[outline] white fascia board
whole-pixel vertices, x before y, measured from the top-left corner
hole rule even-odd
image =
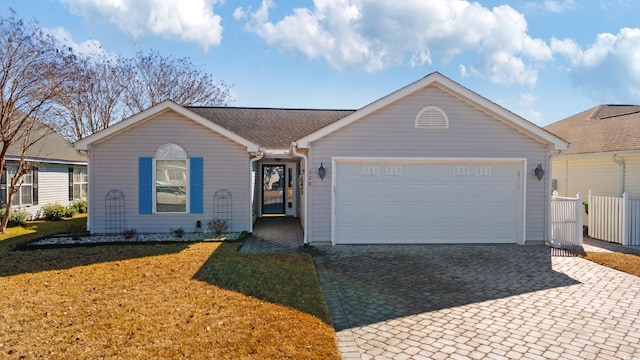
[[[570,154],[564,154],[560,153],[555,155],[553,155],[553,159],[567,159],[584,158],[584,159],[597,157],[604,156],[609,157],[612,155],[626,156],[631,155],[640,155],[640,149],[636,150],[613,151],[605,152],[584,153]]]
[[[436,72],[429,75],[394,92],[369,104],[345,117],[327,126],[296,141],[299,148],[309,148],[311,143],[332,133],[368,115],[405,97],[423,88],[428,86],[439,78],[444,76]]]
[[[506,122],[545,143],[552,144],[555,150],[563,150],[570,146],[568,142],[498,105],[437,72],[434,72],[421,79],[402,88],[386,96],[327,126],[296,141],[299,148],[309,148],[311,143],[328,135],[374,112],[426,87],[434,84],[444,91],[480,109],[485,109],[491,116],[502,118]]]
[[[229,139],[241,145],[246,146],[248,152],[258,151],[259,146],[244,138],[185,108],[169,100],[165,101],[119,122],[99,132],[82,139],[73,144],[73,147],[78,150],[89,150],[91,145],[107,139],[127,129],[138,125],[168,111],[173,111],[212,130]]]
[[[497,116],[512,126],[547,144],[551,144],[554,150],[562,150],[566,149],[570,146],[569,142],[538,126],[497,104],[459,84],[443,76],[444,79],[436,84],[440,89],[464,101],[481,110],[486,109],[486,113],[495,117]]]

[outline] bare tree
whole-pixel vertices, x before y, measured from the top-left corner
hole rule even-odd
[[[62,88],[63,84],[70,79],[69,65],[72,59],[69,54],[59,48],[53,38],[43,33],[36,21],[26,23],[16,18],[13,10],[9,18],[0,17],[0,138],[2,142],[0,150],[0,169],[4,169],[6,157],[9,151],[18,154],[14,172],[8,182],[9,187],[7,193],[5,208],[0,221],[0,232],[4,232],[9,218],[12,199],[20,187],[22,176],[31,170],[31,165],[27,161],[25,155],[29,147],[39,140],[43,133],[40,128],[41,124],[38,120],[49,113],[52,99]]]
[[[74,142],[108,127],[113,123],[128,115],[124,102],[124,92],[129,81],[128,77],[130,73],[122,59],[117,57],[105,58],[99,58],[87,56],[79,56],[74,63],[73,81],[67,83],[62,91],[55,97],[56,105],[55,126],[59,134],[68,140]]]
[[[149,107],[168,99],[181,105],[190,106],[198,105],[207,106],[227,106],[232,100],[229,87],[223,82],[216,82],[212,76],[193,64],[189,58],[163,57],[159,52],[151,50],[147,53],[140,51],[136,53],[135,57],[129,60],[129,69],[134,73],[129,78],[133,81],[127,86],[126,95],[126,106],[134,113],[142,111]]]
[[[230,88],[223,82],[216,82],[211,75],[196,66],[187,58],[165,57],[152,50],[145,54],[139,50],[133,58],[124,58],[112,55],[107,58],[78,55],[73,63],[74,71],[74,81],[66,85],[63,91],[56,98],[57,105],[54,126],[59,134],[73,142],[104,129],[124,118],[146,109],[167,99],[182,105],[225,106],[231,102]]]

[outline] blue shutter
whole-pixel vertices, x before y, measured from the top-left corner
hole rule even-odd
[[[39,198],[38,179],[38,175],[39,171],[37,167],[33,167],[31,171],[32,171],[32,205],[37,205],[38,203]]]
[[[140,157],[139,160],[139,214],[151,214],[153,209],[153,158],[149,157]]]
[[[74,169],[73,167],[69,167],[68,169],[68,173],[69,185],[68,184],[69,190],[69,201],[73,201],[74,199],[74,189],[73,185],[74,181]]]
[[[190,158],[190,174],[189,178],[190,182],[190,213],[195,213],[199,214],[203,213],[203,158]]]

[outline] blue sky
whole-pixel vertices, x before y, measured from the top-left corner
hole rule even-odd
[[[155,49],[166,55],[187,57],[220,80],[233,85],[234,106],[267,107],[357,109],[433,72],[437,71],[527,119],[543,126],[600,104],[640,104],[640,5],[640,1],[630,0],[463,1],[457,0],[165,0],[3,0],[0,15],[7,17],[12,7],[22,19],[37,19],[42,27],[78,51],[131,55],[137,50]]]

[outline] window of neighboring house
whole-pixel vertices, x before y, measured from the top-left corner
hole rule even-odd
[[[36,205],[38,202],[38,168],[32,168],[29,172],[23,175],[19,183],[17,192],[13,196],[11,204],[14,206],[21,206]],[[7,166],[7,168],[2,171],[2,178],[0,187],[0,191],[2,191],[2,196],[0,200],[4,203],[8,197],[8,193],[10,190],[10,182],[16,171],[16,166]]]
[[[79,200],[87,198],[88,181],[87,180],[87,167],[69,167],[69,201]]]
[[[187,155],[184,149],[178,145],[174,144],[167,144],[160,147],[157,151],[155,157],[155,198],[156,212],[187,212],[187,186],[188,182],[187,173]]]

